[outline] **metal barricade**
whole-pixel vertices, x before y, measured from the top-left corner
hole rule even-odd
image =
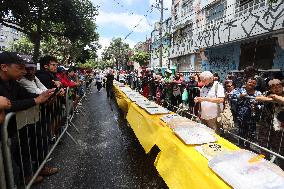
[[[276,132],[273,127],[274,127],[273,118],[271,118],[271,122],[269,126],[263,123],[263,120],[256,124],[256,141],[252,141],[243,136],[242,136],[235,132],[239,129],[235,125],[234,131],[226,128],[220,128],[223,133],[221,133],[222,137],[223,137],[239,146],[240,140],[246,144],[250,145],[250,150],[254,151],[258,153],[262,153],[266,155],[266,158],[272,162],[274,162],[279,165],[283,169],[284,169],[284,128]],[[162,105],[166,108],[192,120],[200,122],[200,120],[196,113],[198,113],[197,103],[192,107],[186,108],[182,105],[183,106],[175,106],[172,104],[170,99],[163,99]],[[260,110],[262,114],[266,113]],[[262,105],[264,106],[267,104],[263,103]],[[265,129],[267,133],[263,133]],[[280,164],[277,162],[281,162]]]
[[[18,186],[23,186],[27,189],[31,187],[33,183],[46,163],[65,133],[77,144],[77,142],[71,134],[67,130],[70,125],[75,128],[78,133],[78,129],[72,121],[74,114],[74,104],[72,96],[67,95],[71,93],[70,88],[66,88],[66,97],[56,97],[54,101],[40,106],[36,106],[26,110],[7,114],[3,125],[1,129],[2,154],[0,150],[0,187],[10,189],[15,188]],[[86,90],[83,95],[86,96]],[[1,153],[3,156],[3,162],[2,159]],[[81,110],[84,107],[80,107]]]
[[[5,173],[3,160],[2,151],[2,144],[0,141],[0,188],[2,189],[6,189],[6,186]]]
[[[6,182],[6,186],[8,189],[12,189],[15,188],[14,177],[12,164],[12,160],[10,147],[8,133],[8,125],[10,121],[15,115],[15,113],[8,113],[10,114],[6,115],[4,123],[2,126],[1,131],[2,149],[3,160],[5,173]]]

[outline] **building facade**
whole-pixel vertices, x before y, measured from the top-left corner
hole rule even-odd
[[[165,69],[169,67],[172,68],[172,65],[170,59],[169,61],[169,56],[171,44],[171,18],[169,18],[165,20],[162,25],[162,69],[163,67]],[[151,33],[151,57],[150,64],[152,68],[156,68],[160,67],[160,43],[161,45],[159,29],[160,28],[160,24],[158,21],[155,25],[154,29]]]
[[[18,40],[22,35],[22,33],[13,28],[11,28],[4,26],[0,24],[0,51],[2,51],[6,49],[11,43]]]
[[[170,57],[180,70],[187,69],[188,71],[193,70],[210,70],[218,72],[223,75],[230,70],[241,70],[249,65],[253,65],[257,68],[266,70],[269,69],[284,69],[283,55],[284,41],[283,37],[284,19],[284,0],[279,0],[271,5],[267,0],[174,0],[172,6],[172,25],[173,30],[172,45],[170,51]]]

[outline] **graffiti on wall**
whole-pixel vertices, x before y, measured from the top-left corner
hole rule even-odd
[[[244,13],[236,13],[233,19],[227,20],[225,19],[219,22],[217,22],[209,27],[202,27],[198,29],[196,27],[193,31],[193,35],[192,39],[185,39],[185,44],[182,48],[180,44],[173,45],[170,56],[173,58],[174,57],[180,56],[180,54],[187,54],[197,52],[200,48],[204,48],[213,47],[218,45],[236,41],[259,35],[267,33],[281,29],[283,29],[284,25],[284,1],[279,0],[278,3],[271,6],[260,3],[254,10]]]
[[[239,62],[240,52],[240,46],[239,44],[235,44],[233,45],[228,45],[222,48],[212,48],[208,51],[207,56],[208,60],[206,60],[202,61],[202,70],[209,70],[213,72],[217,72],[222,79],[226,76],[228,71],[231,70],[236,70],[238,66]]]
[[[282,47],[277,46],[275,49],[275,54],[273,64],[273,68],[278,69],[284,70],[284,49],[280,48]]]

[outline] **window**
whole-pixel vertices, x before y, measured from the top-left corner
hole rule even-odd
[[[253,2],[253,0],[240,0],[239,2],[239,6],[242,6],[250,2]]]
[[[185,26],[184,31],[184,36],[187,38],[192,38],[193,33],[192,30],[192,24],[188,24],[190,25]]]
[[[273,60],[275,51],[276,38],[269,38],[271,39],[266,39],[244,44],[241,45],[241,51],[239,69],[243,69],[248,66],[252,65],[259,69],[271,69],[273,64]]]
[[[8,36],[0,35],[0,42],[4,42],[7,37]]]
[[[207,8],[206,15],[207,21],[210,22],[214,20],[217,20],[223,17],[224,15],[225,10],[226,6],[227,6],[225,1],[221,1],[220,3],[213,4],[213,5]]]
[[[4,46],[0,46],[0,51],[4,51],[6,47]]]
[[[178,19],[179,9],[179,3],[177,3],[174,7],[174,17],[176,21]]]
[[[187,12],[192,12],[193,10],[193,1],[191,0],[183,0],[182,7],[184,15],[185,14],[189,13]]]

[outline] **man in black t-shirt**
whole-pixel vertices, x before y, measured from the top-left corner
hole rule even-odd
[[[107,96],[108,98],[112,98],[112,90],[114,77],[113,72],[112,70],[109,70],[108,74],[106,76],[107,80],[106,81],[106,86]]]

